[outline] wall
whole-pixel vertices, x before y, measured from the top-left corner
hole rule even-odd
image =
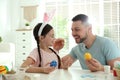
[[[22,11],[21,10],[21,6],[26,6],[35,5],[39,5],[38,8],[38,12],[37,16],[38,15],[36,19],[33,21],[31,23],[32,29],[36,24],[37,23],[42,21],[43,14],[45,10],[44,5],[44,1],[41,2],[40,0],[0,0],[0,11],[1,9],[0,13],[1,11],[0,16],[0,36],[2,36],[3,40],[3,42],[10,42],[15,43],[15,33],[16,29],[17,29],[22,26],[23,26],[23,23],[20,22],[25,21],[20,18],[24,16],[21,16]]]
[[[15,26],[18,26],[19,22],[19,0],[1,0],[0,5],[1,10],[0,8],[1,11],[2,9],[1,13],[2,12],[0,15],[0,23],[1,21],[0,26],[0,36],[2,36],[3,40],[3,42],[14,42],[14,34]]]

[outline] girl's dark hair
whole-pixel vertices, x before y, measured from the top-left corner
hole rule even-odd
[[[33,34],[35,39],[37,43],[38,50],[39,58],[40,62],[39,67],[41,66],[41,62],[42,60],[40,51],[40,47],[39,43],[40,45],[39,41],[39,37],[38,32],[42,24],[43,23],[39,23],[34,27],[33,32]],[[46,24],[42,31],[41,35],[45,37],[50,30],[54,28],[50,25],[48,24]],[[54,52],[58,59],[59,65],[58,63],[58,68],[60,68],[60,62],[61,64],[60,59],[60,58],[53,49],[52,51]],[[50,50],[51,50],[51,49],[50,48]]]

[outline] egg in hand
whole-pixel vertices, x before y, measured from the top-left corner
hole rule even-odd
[[[92,55],[88,52],[87,51],[84,55],[85,60],[89,60],[92,59]]]

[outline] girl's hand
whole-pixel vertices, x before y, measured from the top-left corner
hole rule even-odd
[[[103,71],[104,69],[103,65],[101,65],[101,63],[95,59],[93,58],[89,60],[86,60],[86,64],[88,67],[92,72],[99,71]]]
[[[56,39],[53,45],[53,48],[58,51],[63,48],[64,44],[64,39],[60,38],[59,38],[57,39]]]
[[[56,69],[53,67],[46,67],[48,68],[43,68],[43,73],[48,74]]]

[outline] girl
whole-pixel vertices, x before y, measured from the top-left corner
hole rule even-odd
[[[60,58],[57,53],[59,50],[63,48],[64,44],[64,40],[63,39],[59,39],[55,41],[57,42],[55,44],[54,32],[53,27],[51,25],[47,24],[45,26],[42,31],[40,36],[38,35],[40,34],[38,34],[41,27],[42,23],[38,23],[33,30],[34,37],[37,43],[37,48],[34,49],[30,54],[23,64],[22,63],[21,67],[26,67],[30,66],[27,70],[26,72],[41,73],[49,73],[53,71],[54,70],[56,69],[54,68],[60,68],[61,64]],[[57,63],[57,66],[55,67],[50,67],[50,61],[51,63],[54,59]],[[53,46],[53,49],[49,47]]]

